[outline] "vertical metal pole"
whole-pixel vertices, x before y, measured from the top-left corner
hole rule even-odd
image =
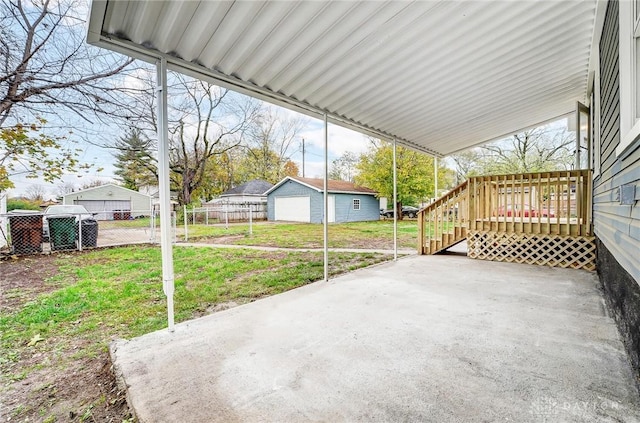
[[[158,157],[160,208],[161,244],[162,260],[163,289],[167,299],[168,327],[169,332],[174,332],[174,271],[171,240],[172,220],[170,200],[169,169],[169,151],[167,109],[167,64],[166,59],[160,59],[156,62],[157,72],[157,88],[156,86],[158,125]]]
[[[434,197],[435,199],[439,198],[438,193],[438,158],[434,156]]]
[[[397,152],[396,139],[394,137],[393,142],[393,204],[394,216],[393,233],[394,257],[394,261],[397,261],[398,256],[397,235],[397,224],[398,222],[397,209]]]
[[[324,261],[324,280],[328,282],[328,277],[329,273],[328,268],[328,259],[329,261],[328,252],[328,122],[327,115],[325,112],[324,117],[324,169],[323,202],[324,206],[323,233]]]
[[[187,207],[185,204],[183,207],[183,211],[184,231],[184,238],[185,242],[188,241],[188,220]]]
[[[79,251],[82,251],[82,215],[79,215],[78,230],[79,235],[78,238],[78,247]]]
[[[575,121],[576,127],[576,132],[575,130],[576,136],[576,161],[575,168],[576,170],[581,169],[581,132],[580,123],[581,125],[580,118],[580,106],[579,101],[576,105],[576,123]]]
[[[249,234],[251,235],[253,234],[252,227],[252,207],[253,206],[249,205]]]

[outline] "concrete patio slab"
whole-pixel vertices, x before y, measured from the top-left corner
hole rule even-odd
[[[113,359],[127,386],[129,399],[140,422],[300,422],[304,421],[539,422],[640,422],[640,403],[637,388],[613,320],[608,315],[593,272],[480,261],[456,255],[412,257],[354,272],[325,283],[315,283],[289,292],[177,325],[175,332],[161,331],[111,345]]]

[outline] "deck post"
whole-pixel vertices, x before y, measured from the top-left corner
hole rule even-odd
[[[170,202],[169,163],[168,125],[167,118],[167,64],[166,59],[162,58],[156,62],[157,78],[156,97],[157,95],[158,140],[159,200],[160,218],[163,289],[167,299],[168,327],[169,332],[174,332],[174,271],[171,240],[172,220]]]

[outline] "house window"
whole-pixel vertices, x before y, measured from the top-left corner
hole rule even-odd
[[[360,210],[360,199],[353,199],[353,210]]]
[[[620,143],[616,150],[616,155],[621,155],[626,148],[640,136],[640,0],[619,2],[619,33],[620,37],[619,54],[620,76]]]

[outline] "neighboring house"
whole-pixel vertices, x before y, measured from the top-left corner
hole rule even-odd
[[[220,195],[219,197],[208,202],[205,204],[236,203],[267,203],[267,197],[266,192],[272,188],[273,184],[263,180],[255,179],[230,189]]]
[[[69,205],[72,204],[83,205],[90,212],[97,213],[96,218],[99,220],[127,219],[140,216],[150,216],[152,197],[114,184],[108,184],[100,186],[91,188],[67,194],[63,196],[63,204]]]
[[[597,245],[597,264],[598,272],[609,305],[612,310],[626,345],[634,368],[640,373],[640,207],[637,203],[640,199],[640,112],[640,92],[635,89],[640,83],[640,40],[637,30],[640,20],[640,3],[625,1],[609,1],[606,6],[606,12],[601,33],[595,33],[596,46],[592,59],[599,63],[595,68],[591,98],[591,112],[593,119],[593,142],[594,146],[593,163],[594,172],[593,191],[593,219]]]
[[[0,249],[7,245],[8,232],[7,231],[7,218],[4,216],[7,212],[7,191],[0,191]]]
[[[324,183],[323,179],[286,177],[267,192],[268,206],[268,221],[289,221],[319,223],[323,222],[324,209],[323,204]],[[328,222],[347,222],[379,220],[379,201],[376,197],[376,192],[370,189],[357,186],[351,182],[328,180]]]
[[[138,192],[142,194],[147,195],[153,198],[159,198],[159,187],[156,185],[143,185],[138,188]]]

